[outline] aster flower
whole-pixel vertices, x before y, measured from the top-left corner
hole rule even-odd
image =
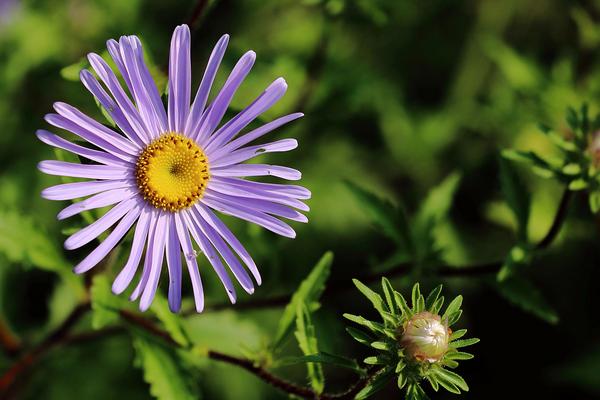
[[[53,126],[70,132],[92,145],[87,147],[73,143],[45,130],[38,130],[37,135],[41,141],[92,161],[82,164],[51,160],[39,162],[39,168],[43,173],[91,180],[53,186],[42,191],[43,198],[54,200],[86,199],[68,206],[57,215],[60,220],[88,210],[109,206],[114,206],[96,221],[67,238],[64,247],[70,250],[82,247],[116,225],[101,243],[74,268],[75,273],[84,273],[98,264],[130,230],[135,229],[129,258],[112,285],[113,293],[120,294],[130,285],[144,256],[139,282],[131,294],[131,300],[140,299],[139,306],[142,312],[149,307],[156,293],[165,257],[169,278],[168,300],[172,312],[181,309],[182,264],[186,264],[193,288],[196,310],[202,312],[204,305],[203,288],[192,239],[216,272],[233,304],[237,299],[229,271],[247,293],[254,293],[254,283],[261,285],[261,276],[250,255],[213,210],[254,223],[282,236],[295,238],[295,231],[279,217],[306,223],[308,218],[296,210],[309,211],[301,200],[310,198],[310,192],[301,186],[250,181],[245,177],[273,176],[288,180],[300,180],[301,174],[297,170],[282,166],[242,163],[262,153],[288,151],[297,147],[297,140],[285,139],[261,145],[248,144],[279,127],[302,116],[300,112],[284,116],[246,133],[240,132],[282,97],[287,89],[285,79],[277,79],[247,107],[227,122],[220,125],[234,94],[255,63],[255,54],[252,50],[243,55],[212,102],[208,104],[209,93],[229,40],[228,34],[221,37],[213,50],[195,98],[191,102],[190,30],[185,24],[175,28],[170,47],[168,103],[165,110],[160,94],[144,62],[141,42],[135,35],[107,41],[108,50],[126,84],[128,95],[109,66],[98,54],[90,53],[88,59],[99,80],[88,70],[81,71],[81,80],[114,122],[118,131],[105,126],[66,103],[54,103],[55,113],[46,115],[45,120]]]

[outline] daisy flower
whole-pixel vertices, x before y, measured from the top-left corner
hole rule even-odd
[[[187,25],[175,28],[170,47],[168,97],[166,107],[145,63],[140,40],[135,35],[107,41],[108,50],[127,88],[127,93],[108,64],[98,54],[88,54],[88,60],[96,75],[87,70],[81,71],[80,79],[114,122],[118,130],[111,129],[89,117],[74,107],[60,102],[54,104],[55,113],[46,115],[45,120],[54,127],[68,131],[91,145],[81,146],[45,130],[35,132],[41,141],[89,160],[82,164],[52,160],[39,162],[38,168],[46,174],[89,179],[85,181],[56,185],[43,190],[42,197],[52,200],[70,200],[86,198],[63,209],[57,216],[61,220],[91,209],[112,206],[102,217],[67,238],[64,247],[71,250],[85,246],[115,225],[105,239],[74,268],[75,273],[84,273],[98,264],[130,230],[134,229],[130,256],[111,287],[119,295],[130,285],[142,263],[139,279],[130,300],[139,300],[139,310],[146,311],[155,296],[165,257],[169,280],[168,298],[170,309],[175,313],[181,305],[182,265],[186,264],[192,285],[197,312],[202,312],[204,305],[203,287],[193,243],[200,249],[220,279],[232,304],[237,300],[230,272],[246,292],[253,293],[255,283],[261,285],[261,277],[254,261],[236,237],[218,217],[213,210],[251,222],[282,236],[295,238],[295,231],[279,218],[307,223],[307,218],[297,210],[308,211],[308,207],[301,201],[310,198],[310,192],[301,186],[250,181],[246,177],[273,176],[288,180],[300,180],[301,172],[284,166],[243,163],[261,153],[289,151],[297,147],[296,139],[285,139],[265,144],[248,145],[253,141],[289,122],[301,117],[301,113],[286,115],[243,134],[242,130],[277,102],[286,93],[287,85],[283,78],[276,79],[253,102],[227,122],[221,122],[234,94],[255,63],[255,52],[249,51],[240,58],[219,92],[209,104],[208,97],[229,40],[228,34],[221,37],[213,50],[195,97],[191,99],[190,31]]]

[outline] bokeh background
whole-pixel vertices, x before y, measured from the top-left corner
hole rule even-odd
[[[303,171],[303,184],[313,191],[309,224],[298,226],[296,240],[283,239],[248,224],[226,220],[260,265],[265,282],[253,297],[243,294],[239,302],[290,294],[326,250],[336,254],[330,284],[338,289],[327,291],[314,318],[321,349],[359,359],[368,355],[345,334],[342,312],[374,316],[364,299],[350,284],[350,278],[381,272],[393,267],[394,245],[373,227],[366,212],[344,183],[347,179],[415,212],[431,188],[455,172],[462,176],[448,217],[435,233],[448,264],[465,266],[502,259],[514,243],[514,220],[499,191],[498,154],[502,148],[534,149],[544,154],[554,150],[536,127],[541,122],[564,130],[564,109],[588,101],[593,109],[600,98],[600,1],[436,0],[216,0],[211,1],[193,30],[192,54],[194,83],[198,83],[213,45],[224,32],[232,38],[220,72],[220,82],[247,48],[258,52],[257,64],[233,101],[233,111],[241,109],[277,76],[285,76],[290,88],[285,98],[264,116],[265,121],[291,111],[303,111],[307,116],[270,137],[297,137],[301,145],[294,153],[268,158]],[[76,78],[88,51],[102,52],[107,39],[130,33],[141,36],[157,79],[163,79],[172,28],[190,18],[195,1],[33,0],[0,0],[0,321],[25,347],[40,340],[68,314],[79,300],[82,278],[72,276],[70,269],[90,248],[67,253],[61,246],[66,234],[84,223],[80,220],[58,222],[54,216],[65,204],[40,199],[40,189],[60,182],[37,171],[36,162],[54,157],[52,150],[35,139],[35,129],[48,128],[43,119],[54,101],[65,101],[101,119],[94,101]],[[472,390],[461,397],[477,399],[532,398],[600,398],[600,358],[598,221],[588,212],[585,196],[576,196],[564,229],[552,247],[537,257],[526,273],[561,320],[553,325],[504,300],[485,277],[455,278],[420,277],[426,290],[443,281],[448,295],[464,294],[464,312],[459,325],[483,340],[471,349],[477,356],[459,368]],[[18,399],[148,399],[150,394],[128,335],[118,335],[50,351],[27,375],[18,392]],[[235,354],[262,347],[274,330],[282,308],[245,309],[231,306],[186,318],[187,329],[198,343]],[[191,379],[205,399],[282,399],[287,397],[239,368],[198,359]],[[529,233],[532,241],[543,237],[551,223],[562,191],[560,185],[519,169],[533,196]],[[343,390],[355,379],[350,373],[326,367],[327,391]],[[221,305],[227,300],[212,272],[205,271],[208,305]],[[302,366],[276,370],[278,374],[305,384]],[[394,276],[394,286],[406,292],[413,282],[413,276]],[[398,390],[393,384],[375,398],[398,398]],[[11,356],[1,355],[0,369],[10,366]],[[292,339],[285,353],[300,354]],[[451,398],[456,396],[440,393],[432,398]],[[91,327],[88,318],[78,328]]]

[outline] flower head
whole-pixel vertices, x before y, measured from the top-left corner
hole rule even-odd
[[[106,61],[96,53],[89,54],[88,59],[99,80],[88,69],[81,72],[81,81],[107,113],[115,129],[108,128],[66,103],[54,103],[55,113],[48,114],[45,119],[49,124],[72,133],[87,142],[87,146],[73,143],[45,130],[39,130],[36,135],[43,142],[86,159],[85,163],[42,161],[38,167],[44,173],[90,180],[57,185],[43,190],[42,196],[51,200],[87,199],[68,206],[58,214],[60,220],[86,211],[108,206],[113,207],[94,222],[65,240],[66,249],[79,248],[92,241],[113,226],[112,230],[96,248],[75,267],[75,273],[84,273],[98,264],[130,230],[135,229],[129,258],[113,283],[113,291],[119,295],[132,283],[143,257],[142,269],[137,285],[130,296],[132,300],[140,299],[140,310],[147,310],[156,293],[165,257],[169,279],[169,304],[172,311],[179,310],[181,303],[182,266],[186,263],[192,284],[197,312],[203,311],[204,303],[203,290],[194,243],[205,256],[219,277],[232,303],[236,302],[236,293],[227,268],[247,293],[254,293],[254,282],[260,286],[261,276],[249,253],[213,210],[254,223],[283,236],[295,238],[295,231],[279,218],[307,223],[307,218],[299,212],[309,210],[302,200],[310,198],[310,192],[301,186],[250,181],[245,177],[273,176],[288,180],[299,180],[301,175],[299,171],[283,166],[243,163],[262,153],[290,151],[298,146],[295,139],[284,139],[266,144],[248,145],[281,125],[302,117],[301,113],[286,115],[243,134],[244,129],[284,95],[288,86],[283,78],[277,79],[247,107],[225,123],[221,122],[236,91],[250,71],[255,61],[255,53],[250,51],[243,55],[212,102],[208,102],[209,94],[229,40],[226,34],[216,44],[195,97],[191,98],[190,30],[185,24],[174,29],[170,52],[167,109],[144,61],[141,42],[135,35],[107,41],[108,50],[126,85],[125,90]]]
[[[451,332],[448,327],[443,324],[439,316],[426,311],[413,315],[405,324],[401,338],[400,343],[410,357],[420,361],[434,362],[439,361],[447,351],[449,338]]]

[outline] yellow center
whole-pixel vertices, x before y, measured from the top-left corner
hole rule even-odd
[[[192,140],[180,134],[174,133],[165,133],[146,147],[139,156],[136,166],[136,179],[140,192],[145,200],[155,207],[173,212],[189,207],[202,197],[210,177],[207,157],[199,146]]]

